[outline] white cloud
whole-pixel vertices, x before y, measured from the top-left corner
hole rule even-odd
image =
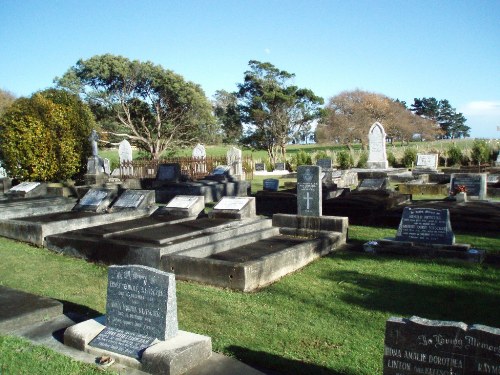
[[[485,116],[500,116],[500,101],[473,101],[468,103],[462,108],[461,108],[460,112],[462,112],[466,115]]]
[[[265,48],[264,51],[267,55],[271,54],[271,50],[269,48]]]

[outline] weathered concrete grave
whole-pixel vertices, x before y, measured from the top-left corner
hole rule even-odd
[[[10,188],[6,194],[7,198],[30,198],[43,196],[47,194],[47,184],[39,182],[22,182],[17,185]]]
[[[64,344],[95,355],[110,355],[117,362],[155,374],[181,375],[211,357],[211,341],[209,337],[178,330],[175,278],[173,274],[142,266],[132,265],[130,266],[110,266],[108,274],[107,303],[106,308],[107,312],[105,325],[98,319],[89,320],[68,328],[64,334]]]
[[[147,191],[137,191],[137,193],[129,193],[124,195],[124,200],[118,199],[115,203],[117,207],[116,213],[112,208],[109,213],[102,213],[116,195],[116,191],[112,189],[90,189],[86,194],[71,211],[61,212],[31,216],[26,216],[0,221],[0,235],[10,238],[32,243],[40,246],[44,245],[45,237],[50,235],[107,223],[117,222],[150,215],[157,207],[151,203],[154,202],[151,195],[155,192]],[[130,204],[130,195],[135,197],[134,204],[137,203],[138,196],[142,194],[145,197],[134,207],[123,207]]]
[[[305,216],[322,216],[322,189],[320,171],[320,167],[316,166],[312,166],[302,165],[297,168],[297,209],[298,215]]]
[[[386,321],[385,346],[383,364],[383,375],[419,375],[423,374],[466,375],[495,374],[500,373],[500,329],[477,324],[469,326],[461,322],[430,320],[413,316],[408,319],[392,317]]]
[[[212,211],[208,213],[210,218],[227,218],[236,219],[251,218],[256,216],[255,203],[255,197],[223,197],[214,207]]]
[[[376,253],[389,253],[402,255],[419,256],[423,256],[435,258],[455,258],[475,262],[481,262],[484,258],[484,251],[471,249],[469,244],[456,244],[454,235],[451,227],[449,209],[419,208],[404,207],[403,213],[395,239],[383,239],[369,242],[364,245],[365,251]]]
[[[203,211],[205,207],[204,200],[204,196],[185,196],[182,195],[174,197],[164,208],[164,211],[170,214],[175,216],[190,217],[196,217]]]
[[[458,186],[464,186],[466,190],[467,196],[469,198],[485,200],[487,196],[487,173],[452,173],[450,180],[450,192],[455,193]]]

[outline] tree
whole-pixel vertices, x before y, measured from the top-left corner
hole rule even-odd
[[[103,126],[109,135],[128,138],[140,148],[149,153],[153,159],[159,159],[165,150],[194,144],[205,130],[207,125],[213,123],[210,104],[200,86],[184,80],[183,77],[150,62],[131,61],[125,57],[107,54],[95,56],[87,60],[80,60],[61,77],[54,80],[59,86],[80,93],[94,109],[102,107],[101,112],[108,121]],[[113,114],[115,122],[109,122],[109,113]]]
[[[15,95],[8,91],[7,91],[0,89],[0,115],[6,111],[6,110],[16,99]]]
[[[435,122],[439,127],[441,131],[440,137],[445,138],[457,138],[468,137],[470,134],[470,127],[465,125],[466,119],[462,113],[457,113],[455,108],[452,107],[448,100],[444,99],[438,101],[438,100],[432,97],[428,98],[421,98],[423,99],[416,98],[411,106],[411,110],[417,115]]]
[[[51,89],[33,94],[30,98],[21,98],[16,100],[0,118],[0,151],[4,166],[10,176],[22,180],[53,181],[65,180],[81,172],[83,167],[90,152],[90,144],[87,138],[95,124],[93,116],[89,108],[77,96],[62,90]]]
[[[238,103],[237,93],[230,93],[224,90],[217,90],[214,96],[215,100],[213,105],[215,116],[223,132],[223,143],[230,144],[236,143],[241,139],[243,132],[243,126],[242,126],[240,109]]]
[[[325,114],[317,126],[316,135],[319,142],[333,142],[345,144],[351,149],[353,143],[360,142],[364,149],[367,143],[369,127],[376,121],[382,123],[390,140],[409,141],[415,133],[424,134],[429,134],[433,132],[432,123],[414,115],[406,109],[405,104],[397,100],[393,100],[384,95],[360,90],[352,91],[345,91],[331,98],[325,109]]]
[[[266,149],[271,163],[275,163],[279,155],[284,161],[286,152],[286,144],[295,137],[296,133],[319,117],[321,113],[320,107],[323,103],[323,99],[315,95],[310,89],[300,89],[296,86],[291,84],[295,74],[280,70],[270,63],[252,60],[248,63],[251,69],[245,72],[244,83],[238,85],[239,90],[238,95],[241,105],[242,122],[251,126],[251,133],[247,140],[259,148]]]

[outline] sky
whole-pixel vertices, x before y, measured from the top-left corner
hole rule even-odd
[[[203,88],[208,98],[212,99],[216,90],[235,91],[238,83],[242,83],[250,60],[269,62],[278,68],[295,74],[295,85],[308,89],[327,100],[343,91],[358,89],[379,93],[412,104],[415,98],[432,97],[446,100],[467,118],[472,137],[500,138],[500,0],[425,0],[421,1],[399,0],[193,0],[163,1],[133,0],[0,0],[0,89],[7,90],[18,96],[28,96],[37,91],[52,87],[54,78],[62,75],[79,60],[106,53],[124,56],[132,60],[149,61],[174,71]]]

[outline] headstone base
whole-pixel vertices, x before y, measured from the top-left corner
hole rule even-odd
[[[165,341],[157,341],[150,346],[143,352],[140,360],[130,357],[90,346],[89,343],[106,327],[100,322],[104,319],[94,319],[88,320],[70,327],[64,332],[64,344],[74,348],[97,356],[106,355],[110,356],[118,363],[147,372],[154,374],[180,375],[199,365],[210,357],[212,353],[211,337],[204,336],[184,331],[179,331],[175,337]]]
[[[101,186],[108,182],[109,176],[105,174],[85,174],[84,177],[85,185],[88,185],[93,186],[97,185]]]
[[[388,169],[389,167],[388,161],[381,161],[377,162],[373,161],[368,161],[367,164],[367,168],[370,169]]]

